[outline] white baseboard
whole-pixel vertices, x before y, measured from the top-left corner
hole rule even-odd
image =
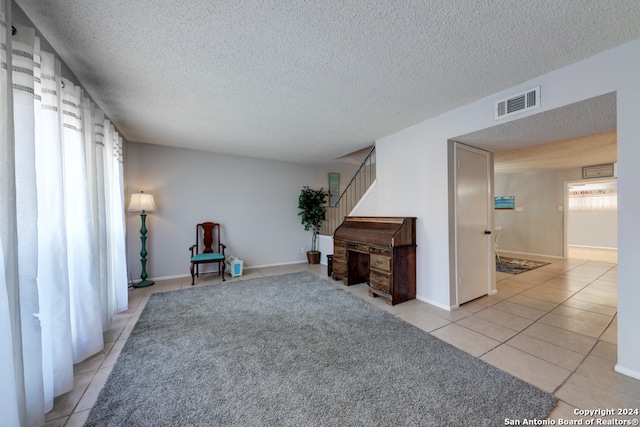
[[[568,244],[569,247],[585,248],[590,249],[597,249],[612,250],[616,250],[619,248],[615,247],[610,247],[596,246],[580,245],[572,244]]]
[[[626,368],[617,364],[616,364],[614,368],[615,371],[624,375],[640,380],[640,372]]]
[[[416,295],[416,299],[434,306],[448,311],[452,311],[454,309],[459,307],[457,306],[449,306],[443,305],[439,303],[428,298],[424,297],[420,295]]]
[[[182,274],[184,275],[179,275],[167,276],[155,277],[149,278],[147,279],[153,281],[164,280],[168,280],[182,278],[186,277],[190,277],[190,274]],[[215,271],[216,273],[218,272],[216,271]]]
[[[253,266],[243,266],[243,270],[248,270],[262,268],[274,267],[307,263],[307,260],[300,260],[302,261],[287,262],[283,263],[269,264]],[[163,276],[157,277],[149,278],[147,279],[153,281],[162,280],[168,280],[182,278],[186,277],[190,277],[190,274],[182,274],[184,275]],[[220,273],[218,270],[212,270],[210,271],[200,271],[200,274]]]
[[[523,252],[513,251],[505,249],[501,249],[496,251],[500,256],[510,256],[507,254],[512,254],[526,256],[534,256],[551,258],[564,259],[564,257],[562,256],[551,255],[545,254],[529,253]],[[507,255],[502,255],[503,253]]]
[[[252,269],[263,268],[274,267],[290,265],[301,264],[309,262],[306,259],[304,260],[289,262],[270,264],[258,265],[254,266],[246,267],[246,269]]]

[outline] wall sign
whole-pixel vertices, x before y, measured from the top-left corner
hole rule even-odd
[[[329,206],[335,207],[340,195],[340,183],[339,185],[340,173],[328,173],[329,185]]]
[[[583,167],[582,172],[583,179],[593,178],[610,177],[614,177],[614,164],[604,164],[602,165],[598,165]]]
[[[515,196],[498,196],[494,198],[494,208],[497,209],[514,209],[515,207]]]

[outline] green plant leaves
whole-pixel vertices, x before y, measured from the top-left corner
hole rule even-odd
[[[301,191],[298,201],[298,207],[301,211],[297,214],[301,217],[301,222],[307,231],[313,228],[312,250],[315,250],[316,242],[316,236],[322,227],[322,223],[326,218],[326,210],[325,201],[329,194],[322,187],[319,189],[313,189],[308,186],[304,186]]]

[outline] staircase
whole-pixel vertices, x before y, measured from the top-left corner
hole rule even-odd
[[[334,206],[328,206],[326,218],[322,226],[321,234],[332,236],[337,228],[351,212],[369,188],[376,178],[376,168],[375,145],[369,153],[347,186],[338,199]]]

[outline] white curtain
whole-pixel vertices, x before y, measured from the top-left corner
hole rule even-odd
[[[44,414],[52,408],[54,398],[73,389],[73,366],[103,349],[103,331],[117,311],[127,310],[128,300],[124,243],[125,239],[122,174],[122,140],[104,114],[84,95],[80,87],[61,77],[59,63],[52,54],[40,51],[40,44],[34,30],[14,24],[17,34],[11,34],[9,1],[0,0],[0,92],[2,103],[0,107],[0,291],[0,409],[3,425],[38,426],[44,423]]]
[[[14,119],[16,204],[17,222],[18,285],[21,333],[25,396],[27,407],[27,425],[37,425],[44,410],[42,344],[39,318],[39,306],[37,282],[38,260],[38,240],[37,229],[38,211],[35,161],[34,68],[33,56],[35,40],[35,30],[16,25],[17,31],[11,41],[12,53],[13,112]]]
[[[89,175],[89,187],[94,237],[94,254],[97,264],[97,270],[100,294],[100,300],[108,302],[101,305],[101,315],[103,327],[108,327],[111,313],[109,309],[110,291],[108,287],[107,251],[105,205],[104,166],[101,147],[104,143],[104,133],[102,129],[104,118],[102,111],[94,107],[91,101],[85,98],[83,102],[83,111],[85,135],[85,141],[87,168],[91,171]]]
[[[103,349],[102,322],[100,311],[100,297],[93,243],[93,226],[90,209],[84,137],[82,127],[81,88],[63,80],[62,97],[63,148],[64,170],[64,186],[67,234],[67,252],[69,280],[74,286],[70,286],[71,321],[74,361],[78,363]]]
[[[36,161],[39,210],[48,214],[38,216],[39,253],[49,255],[38,257],[38,284],[40,299],[40,312],[45,370],[44,374],[45,410],[51,409],[54,397],[68,391],[73,388],[73,356],[68,350],[72,345],[70,311],[66,229],[63,187],[63,163],[61,133],[59,114],[59,82],[56,78],[56,61],[51,53],[41,52],[40,92],[41,97],[35,101],[39,108],[39,120],[36,129]]]
[[[18,280],[17,263],[17,252],[9,251],[4,248],[15,248],[17,244],[15,200],[15,173],[13,132],[11,124],[11,92],[9,84],[10,54],[8,56],[7,41],[11,34],[6,0],[0,0],[0,166],[0,227],[0,412],[6,425],[20,425],[20,420],[27,418],[24,403],[22,356],[19,322],[18,291],[15,286]]]
[[[1,359],[0,369],[0,411],[3,415],[4,422],[12,426],[19,425],[19,408],[15,386],[17,378],[15,374],[16,372],[14,361],[11,319],[4,264],[5,254],[0,240],[0,344],[0,361]]]
[[[128,289],[118,284],[127,283],[127,275],[125,254],[125,223],[123,193],[124,195],[122,155],[122,140],[109,120],[105,120],[103,111],[92,105],[85,105],[85,124],[93,127],[93,133],[86,140],[86,145],[91,154],[87,156],[87,162],[95,178],[92,183],[92,212],[96,239],[94,245],[98,267],[101,295],[101,310],[103,321],[103,326],[107,326],[115,313],[126,310],[128,306]],[[92,120],[88,121],[87,116],[90,112]]]
[[[126,229],[125,222],[123,165],[123,141],[110,122],[106,119],[103,125],[104,135],[104,163],[106,172],[105,176],[107,192],[107,214],[108,254],[109,282],[108,289],[112,290],[108,306],[111,313],[127,310],[128,304],[128,287],[118,285],[127,282],[127,269],[125,255],[125,239]]]

